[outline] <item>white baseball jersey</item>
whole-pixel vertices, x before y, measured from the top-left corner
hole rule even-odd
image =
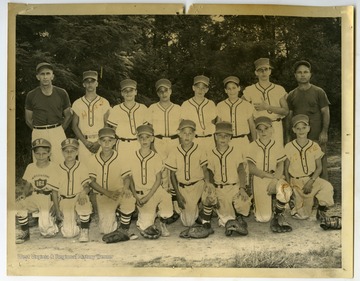
[[[137,139],[136,132],[136,128],[140,125],[144,124],[147,120],[147,116],[148,110],[146,106],[137,102],[130,110],[122,103],[115,106],[111,109],[107,122],[110,126],[116,127],[116,134],[119,138],[132,139]]]
[[[272,138],[269,143],[265,145],[258,139],[249,144],[248,151],[246,158],[249,161],[255,164],[256,167],[261,170],[267,172],[271,172],[271,171],[275,172],[277,163],[284,161],[286,157],[284,149],[282,145],[278,145]]]
[[[167,108],[162,107],[160,103],[158,102],[149,106],[149,111],[148,118],[148,122],[153,125],[154,133],[155,135],[168,136],[172,136],[177,134],[177,129],[179,125],[181,116],[180,106],[176,104],[172,104]]]
[[[142,191],[146,192],[150,191],[156,180],[156,175],[163,170],[163,166],[162,159],[158,154],[153,151],[151,151],[148,155],[144,157],[141,155],[139,150],[136,150],[127,160],[127,166],[131,170],[131,174],[133,178],[135,185],[135,189],[138,191]]]
[[[165,166],[170,170],[176,172],[177,179],[180,183],[187,184],[198,181],[204,179],[204,175],[202,167],[207,164],[206,154],[204,150],[200,148],[198,144],[193,144],[192,148],[186,151],[179,145],[170,153],[168,158],[165,163]]]
[[[215,126],[213,121],[217,116],[217,110],[214,102],[206,98],[205,98],[201,104],[197,104],[194,99],[195,98],[191,98],[184,102],[181,106],[181,119],[187,119],[192,120],[196,125],[196,135],[200,136],[204,136],[215,133]]]
[[[311,176],[316,169],[316,159],[322,158],[324,154],[321,149],[319,145],[315,142],[308,140],[308,143],[303,147],[300,146],[295,139],[285,145],[285,151],[286,155],[290,162],[289,168],[289,172],[292,177],[300,177]]]
[[[268,104],[273,106],[280,107],[280,98],[286,97],[287,93],[283,87],[279,85],[271,83],[270,86],[265,89],[258,83],[256,83],[245,88],[243,93],[246,100],[252,104],[256,103],[260,103],[264,101]],[[261,116],[265,116],[269,117],[273,121],[284,116],[277,114],[270,111],[262,110],[264,111],[258,111],[254,110],[254,118]]]
[[[124,186],[123,183],[123,178],[127,176],[130,172],[130,170],[126,164],[123,158],[119,156],[119,154],[115,151],[113,151],[113,155],[105,162],[101,157],[101,151],[100,151],[89,159],[88,170],[89,168],[89,175],[94,178],[95,178],[97,183],[105,189],[111,191],[118,190],[122,190]]]
[[[78,161],[76,161],[72,168],[68,168],[64,163],[60,164],[60,169],[62,170],[61,181],[61,186],[59,190],[60,195],[69,198],[73,197],[82,191],[83,191],[83,186],[91,181],[89,175],[88,171],[87,166]]]
[[[254,113],[254,109],[252,105],[248,102],[244,100],[239,98],[236,102],[232,103],[229,99],[224,100],[217,104],[217,110],[219,118],[223,121],[226,121],[232,123],[233,136],[238,136],[246,134],[246,135],[250,133],[250,131],[248,123],[248,119],[252,117]]]
[[[32,163],[28,165],[22,178],[31,184],[35,192],[39,191],[48,192],[55,190],[59,190],[60,183],[59,176],[61,172],[58,164],[50,161],[47,167],[40,168],[36,166],[36,163]]]
[[[78,126],[84,136],[91,136],[95,135],[97,140],[97,135],[99,130],[104,127],[104,116],[111,108],[109,102],[104,98],[98,95],[93,101],[88,101],[85,96],[83,96],[75,101],[72,106],[72,110],[74,111],[79,118],[79,122]]]
[[[223,153],[219,152],[216,148],[212,149],[211,153],[208,154],[208,168],[213,172],[215,184],[233,184],[239,182],[238,169],[239,165],[244,162],[243,156],[241,152],[237,150],[235,150],[233,146],[229,146],[227,150]]]

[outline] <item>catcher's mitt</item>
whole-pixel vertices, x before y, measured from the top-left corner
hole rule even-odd
[[[213,230],[211,233],[211,230],[206,228],[201,225],[194,225],[181,232],[180,235],[181,238],[193,238],[197,239],[206,238],[210,235],[209,234],[213,233]]]
[[[218,202],[217,195],[216,197],[215,187],[212,185],[208,186],[207,184],[202,194],[201,201],[204,206],[216,206]]]
[[[120,228],[110,233],[106,234],[102,237],[102,240],[107,243],[115,243],[129,240],[130,238],[127,232],[124,230]]]
[[[339,216],[332,216],[330,217],[326,217],[322,218],[320,225],[321,228],[325,230],[336,230],[341,229],[342,225],[342,218]]]
[[[230,236],[234,233],[244,236],[248,234],[247,225],[245,221],[241,220],[241,221],[233,219],[226,222],[225,227],[225,234],[226,236]]]
[[[161,233],[161,232],[155,225],[151,225],[143,231],[140,232],[140,233],[144,238],[151,239],[156,239],[160,237]]]

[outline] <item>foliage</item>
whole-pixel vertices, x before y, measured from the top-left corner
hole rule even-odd
[[[24,104],[26,93],[38,85],[34,68],[40,61],[47,61],[55,65],[55,77],[54,84],[67,90],[72,102],[84,94],[81,78],[83,71],[91,69],[99,72],[100,76],[98,92],[113,104],[120,102],[119,83],[126,76],[138,81],[138,101],[149,105],[156,100],[154,85],[159,78],[166,77],[173,82],[173,101],[180,104],[185,100],[192,96],[192,80],[195,75],[202,74],[209,76],[211,81],[208,97],[216,102],[225,98],[222,81],[227,75],[236,75],[240,77],[242,89],[255,82],[253,61],[260,57],[269,57],[274,67],[271,81],[283,85],[288,92],[296,86],[292,66],[295,61],[301,59],[308,59],[313,65],[313,83],[325,89],[331,102],[332,129],[340,131],[341,115],[341,20],[336,18],[283,17],[275,16],[193,16],[187,15],[167,16],[153,15],[69,16],[36,16],[18,15],[16,21],[16,130],[17,163],[24,165],[24,155],[29,154],[28,150],[31,132],[26,127],[24,119]]]

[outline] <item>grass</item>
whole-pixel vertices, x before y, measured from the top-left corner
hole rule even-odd
[[[149,261],[140,261],[133,265],[136,267],[160,267],[183,268],[233,268],[341,268],[341,251],[335,251],[329,246],[323,246],[322,248],[315,250],[310,250],[304,253],[294,252],[296,253],[289,253],[282,250],[272,251],[252,251],[242,254],[237,254],[232,258],[219,258],[196,260],[191,260],[183,258],[159,257]]]

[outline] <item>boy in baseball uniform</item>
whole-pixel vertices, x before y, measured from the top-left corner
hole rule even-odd
[[[177,129],[180,122],[180,106],[171,102],[172,86],[171,82],[167,79],[160,79],[155,83],[156,92],[160,101],[149,106],[149,118],[148,122],[153,125],[154,133],[154,146],[155,150],[161,157],[164,163],[168,157],[171,150],[173,150],[179,143],[179,139],[177,133]],[[168,169],[164,169],[162,177],[162,186],[171,193],[172,197],[174,212],[172,217],[168,222],[175,222],[179,217],[180,211],[177,204],[175,191],[172,187],[170,180],[170,173]]]
[[[292,191],[290,186],[283,180],[284,164],[286,157],[283,145],[278,143],[272,138],[273,134],[272,120],[266,116],[261,116],[255,119],[255,124],[257,131],[258,139],[253,142],[249,145],[247,156],[246,158],[248,162],[250,175],[253,175],[253,186],[254,208],[255,219],[259,222],[267,222],[271,219],[270,226],[271,230],[276,233],[289,232],[292,228],[286,220],[283,215],[285,209],[285,205],[289,202]],[[272,195],[276,195],[276,202],[273,209]]]
[[[160,220],[160,230],[162,236],[166,237],[170,235],[165,223],[166,219],[173,215],[173,210],[171,196],[161,185],[161,178],[163,167],[163,161],[159,155],[151,149],[151,145],[154,140],[154,131],[151,125],[142,125],[137,128],[137,136],[141,147],[131,155],[127,161],[131,171],[131,175],[133,182],[130,186],[134,197],[135,197],[138,210],[138,219],[136,224],[140,231],[140,234],[146,238],[158,238],[158,236],[152,236],[148,232],[149,228],[157,229],[154,225],[156,217],[159,216]]]
[[[252,105],[248,102],[240,98],[239,99],[240,87],[240,81],[238,77],[234,76],[229,76],[223,80],[224,87],[225,91],[228,96],[226,100],[222,101],[217,104],[217,108],[218,116],[221,121],[226,121],[232,123],[232,136],[230,144],[236,148],[244,151],[245,147],[249,144],[249,135],[251,136],[251,140],[256,140],[256,132],[253,115],[254,109]]]
[[[85,89],[85,95],[74,102],[72,106],[73,113],[72,126],[73,131],[80,142],[79,144],[78,159],[85,164],[90,157],[92,155],[97,152],[100,146],[98,142],[98,131],[106,125],[106,121],[108,117],[110,108],[111,108],[109,102],[104,98],[98,95],[96,91],[98,86],[98,73],[95,71],[90,70],[83,72],[83,86]]]
[[[307,219],[311,215],[315,196],[318,200],[319,204],[317,212],[317,219],[321,221],[326,218],[325,211],[330,207],[334,205],[333,196],[333,186],[327,181],[319,177],[322,170],[322,164],[321,159],[324,154],[317,143],[307,138],[310,128],[308,115],[299,114],[292,117],[292,130],[296,135],[296,139],[290,142],[285,145],[285,150],[287,158],[285,164],[285,172],[286,180],[290,182],[294,193],[295,205],[291,212],[293,218],[302,219]]]
[[[260,58],[254,62],[255,68],[255,74],[258,79],[258,82],[245,88],[243,94],[243,98],[252,104],[255,107],[254,118],[262,116],[267,116],[272,120],[273,134],[274,140],[279,144],[284,145],[283,127],[282,120],[289,112],[288,106],[286,100],[287,94],[285,90],[282,86],[272,83],[270,79],[272,68],[268,58]]]
[[[21,229],[16,234],[16,243],[18,244],[23,243],[30,239],[30,235],[28,221],[28,212],[39,212],[39,226],[40,234],[44,237],[53,237],[57,234],[59,230],[55,219],[61,219],[61,215],[58,203],[58,192],[60,184],[59,177],[60,172],[59,164],[52,161],[50,161],[51,151],[51,146],[50,142],[41,138],[33,141],[32,144],[32,150],[36,161],[28,165],[23,176],[24,184],[23,189],[23,193],[18,197],[16,202],[17,218]],[[54,210],[56,218],[51,215]]]
[[[198,76],[194,77],[192,89],[194,92],[194,96],[184,102],[181,106],[181,118],[184,119],[191,120],[195,123],[197,128],[195,137],[196,141],[195,142],[201,145],[203,149],[210,150],[214,145],[214,139],[213,135],[215,131],[215,123],[217,116],[217,112],[216,107],[214,102],[206,98],[205,96],[209,89],[209,78],[203,75]]]
[[[219,219],[219,225],[225,227],[228,221],[237,219],[242,227],[242,234],[247,236],[247,225],[242,216],[248,216],[250,211],[251,204],[251,200],[246,192],[245,186],[246,180],[246,175],[244,167],[244,160],[243,156],[244,148],[241,150],[229,145],[230,144],[233,132],[232,124],[229,122],[221,121],[216,124],[215,137],[216,147],[212,149],[208,156],[208,167],[210,171],[210,178],[213,178],[218,204],[217,212]]]
[[[200,217],[198,203],[206,187],[211,188],[212,186],[209,180],[209,173],[207,167],[207,159],[205,150],[198,144],[193,141],[195,137],[196,125],[192,120],[185,120],[180,121],[178,132],[180,140],[180,144],[172,151],[166,161],[165,165],[170,171],[171,181],[177,196],[178,203],[181,210],[180,217],[184,226],[190,227],[194,225],[195,221],[199,218],[200,223],[212,234],[213,232],[211,225],[212,206],[203,205],[203,210]]]
[[[79,144],[78,140],[72,138],[68,138],[61,143],[64,158],[64,162],[59,165],[62,171],[61,185],[59,190],[60,198],[60,202],[59,204],[62,217],[62,221],[60,229],[63,237],[70,238],[74,237],[80,234],[79,239],[80,242],[89,242],[89,231],[90,215],[92,212],[92,206],[88,196],[90,189],[89,185],[90,179],[87,166],[83,162],[79,162],[76,158],[79,152]],[[80,229],[77,223],[77,216],[80,220]]]
[[[136,129],[139,125],[146,123],[147,119],[147,115],[148,111],[146,106],[135,101],[135,98],[137,94],[137,82],[131,79],[125,79],[120,82],[120,86],[121,94],[124,100],[124,102],[114,106],[110,111],[109,118],[108,116],[107,124],[115,129],[116,135],[118,139],[116,143],[116,151],[121,152],[132,153],[140,148],[139,143],[137,140]]]
[[[120,223],[119,227],[126,232],[128,232],[131,221],[131,216],[135,209],[135,199],[132,195],[130,189],[130,178],[127,176],[130,174],[130,170],[126,164],[127,161],[116,152],[113,148],[116,141],[116,137],[115,130],[109,127],[98,130],[100,149],[89,161],[88,167],[90,176],[93,181],[89,184],[94,190],[98,192],[96,200],[98,208],[99,224],[100,232],[103,234],[111,233],[118,228],[115,212],[118,207],[120,211]]]

